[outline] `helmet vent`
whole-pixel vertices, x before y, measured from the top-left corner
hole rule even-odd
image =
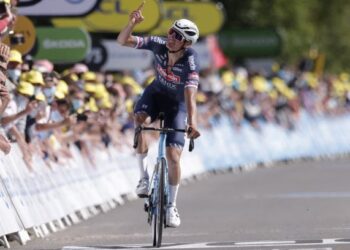
[[[197,35],[196,34],[196,33],[192,31],[185,31],[185,33],[191,36]]]

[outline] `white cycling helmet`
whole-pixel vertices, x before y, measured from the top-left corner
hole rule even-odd
[[[199,36],[199,31],[197,25],[191,21],[187,19],[180,19],[178,20],[177,20],[173,23],[172,28],[173,29],[179,32],[187,41],[191,41],[192,44],[195,44]]]

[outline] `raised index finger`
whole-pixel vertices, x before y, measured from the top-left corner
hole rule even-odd
[[[143,10],[142,9],[145,3],[145,0],[143,0],[139,7],[138,6],[137,11],[139,10]]]

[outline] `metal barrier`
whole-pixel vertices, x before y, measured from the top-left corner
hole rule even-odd
[[[137,176],[125,177],[125,172],[119,158],[117,154],[109,152],[96,151],[96,160],[99,164],[97,168],[92,167],[89,163],[85,161],[76,148],[71,148],[74,159],[68,160],[62,165],[52,163],[50,168],[39,158],[34,156],[34,171],[30,172],[23,162],[18,146],[14,144],[9,155],[0,157],[0,213],[2,218],[0,222],[0,236],[16,233],[17,237],[23,245],[30,238],[25,230],[33,230],[37,237],[42,237],[79,221],[90,217],[101,211],[107,211],[122,202],[121,194],[132,193],[137,181]],[[128,154],[124,162],[133,163],[134,168],[137,168],[136,161],[132,155]],[[7,237],[2,237],[1,243],[8,247]],[[132,166],[127,166],[132,170]]]
[[[242,125],[240,129],[234,129],[228,118],[224,116],[215,123],[214,129],[203,131],[202,135],[197,142],[196,149],[207,170],[211,170],[221,168],[249,166],[253,164],[264,163],[307,157],[318,157],[346,153],[350,152],[350,116],[346,115],[333,117],[321,116],[312,116],[303,112],[294,130],[287,130],[275,124],[265,123],[260,123],[260,130],[255,129],[247,123]]]

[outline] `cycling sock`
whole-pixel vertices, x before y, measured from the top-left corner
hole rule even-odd
[[[147,153],[143,154],[136,154],[137,157],[140,170],[140,179],[145,178],[149,178],[147,170],[148,160]]]
[[[174,185],[169,185],[169,205],[172,206],[176,206],[176,202],[177,196],[179,185],[172,186]]]

